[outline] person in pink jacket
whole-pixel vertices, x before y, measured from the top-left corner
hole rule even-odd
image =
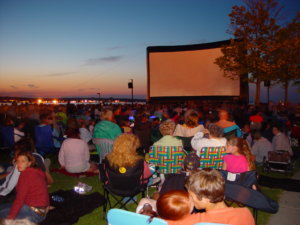
[[[79,129],[77,128],[72,128],[67,131],[66,134],[68,138],[63,142],[59,152],[58,159],[60,164],[62,168],[64,168],[70,173],[93,172],[97,173],[99,172],[95,164],[89,162],[90,157],[88,144],[83,140],[80,137]]]

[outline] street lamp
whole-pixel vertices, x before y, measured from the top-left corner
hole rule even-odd
[[[100,92],[96,93],[98,94],[98,101],[100,105]]]
[[[131,89],[132,103],[132,107],[133,105],[133,79],[130,79],[130,82],[128,84],[128,88]]]

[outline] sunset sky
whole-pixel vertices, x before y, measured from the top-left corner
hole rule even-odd
[[[146,50],[148,46],[197,44],[225,40],[231,37],[226,33],[229,23],[229,14],[233,5],[240,5],[244,3],[240,0],[94,0],[0,0],[0,96],[54,97],[88,96],[97,97],[96,93],[100,92],[102,97],[130,96],[131,93],[127,86],[130,79],[134,79],[134,94],[136,98],[144,98],[146,94]],[[284,22],[290,21],[300,9],[300,2],[295,0],[280,0],[283,4]],[[295,88],[291,89],[291,100],[296,101],[300,99],[300,95],[295,93]],[[281,95],[273,94],[274,100],[284,99]],[[272,92],[280,93],[276,88]]]

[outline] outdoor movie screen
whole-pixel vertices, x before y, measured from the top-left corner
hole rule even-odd
[[[223,73],[218,66],[214,62],[217,57],[221,56],[220,44],[217,42],[205,44],[182,46],[165,46],[149,47],[147,48],[148,56],[148,97],[179,97],[216,96],[240,96],[240,80],[234,80],[224,77]]]

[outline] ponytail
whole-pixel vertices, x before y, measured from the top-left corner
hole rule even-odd
[[[255,157],[252,153],[248,143],[245,139],[242,139],[243,141],[242,149],[241,149],[240,153],[246,157],[248,164],[250,172],[251,170],[255,170],[256,169],[255,162]]]

